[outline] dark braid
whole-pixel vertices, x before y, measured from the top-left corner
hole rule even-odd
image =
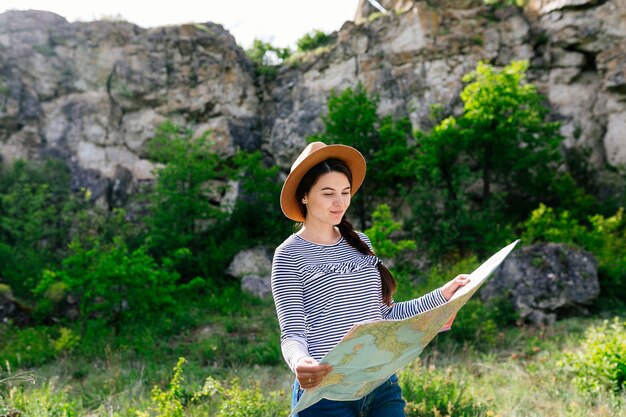
[[[340,224],[337,225],[340,232],[343,237],[349,244],[360,252],[364,254],[375,256],[373,252],[369,247],[359,236],[354,230],[353,226],[344,216]],[[381,277],[382,291],[382,295],[383,301],[387,306],[391,306],[392,302],[392,296],[397,287],[396,281],[390,271],[380,262],[377,265]]]

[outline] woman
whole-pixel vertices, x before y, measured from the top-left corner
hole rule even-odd
[[[397,319],[407,318],[445,303],[459,287],[467,283],[468,275],[460,275],[440,288],[412,301],[394,303],[391,297],[397,286],[392,275],[374,254],[369,240],[365,234],[355,231],[345,217],[351,198],[360,187],[365,177],[366,165],[364,158],[355,148],[342,145],[326,145],[319,141],[307,146],[294,163],[282,189],[280,200],[282,211],[290,219],[303,224],[299,231],[288,238],[276,249],[272,267],[272,290],[281,331],[281,346],[284,358],[296,376],[292,404],[292,408],[304,390],[316,387],[331,370],[330,365],[317,362],[334,347],[355,323],[368,320]],[[404,404],[396,375],[359,401],[331,401],[325,399],[299,413],[299,417],[316,416],[381,416],[391,417],[404,416]]]

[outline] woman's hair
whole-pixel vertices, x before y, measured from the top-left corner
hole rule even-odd
[[[352,186],[352,174],[348,167],[340,159],[328,159],[316,165],[305,174],[299,184],[296,191],[296,198],[301,212],[304,218],[306,218],[307,210],[306,205],[301,202],[307,192],[308,193],[321,175],[332,172],[337,172],[345,174]],[[342,236],[349,244],[360,252],[364,254],[375,256],[375,255],[368,245],[361,239],[354,229],[352,224],[348,221],[344,215],[341,222],[337,226]],[[381,277],[382,291],[382,298],[384,303],[389,306],[392,304],[392,296],[397,287],[396,281],[390,271],[380,262],[377,265]]]

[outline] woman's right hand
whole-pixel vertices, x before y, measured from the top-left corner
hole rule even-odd
[[[296,376],[301,387],[305,389],[313,388],[320,384],[326,375],[332,370],[332,366],[328,364],[319,364],[316,360],[311,357],[304,357],[299,360],[296,366]]]

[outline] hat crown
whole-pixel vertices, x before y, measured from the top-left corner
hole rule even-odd
[[[301,163],[312,154],[317,151],[327,146],[327,145],[322,142],[313,142],[308,145],[302,152],[294,162],[291,167],[291,172],[293,172],[297,167]]]

